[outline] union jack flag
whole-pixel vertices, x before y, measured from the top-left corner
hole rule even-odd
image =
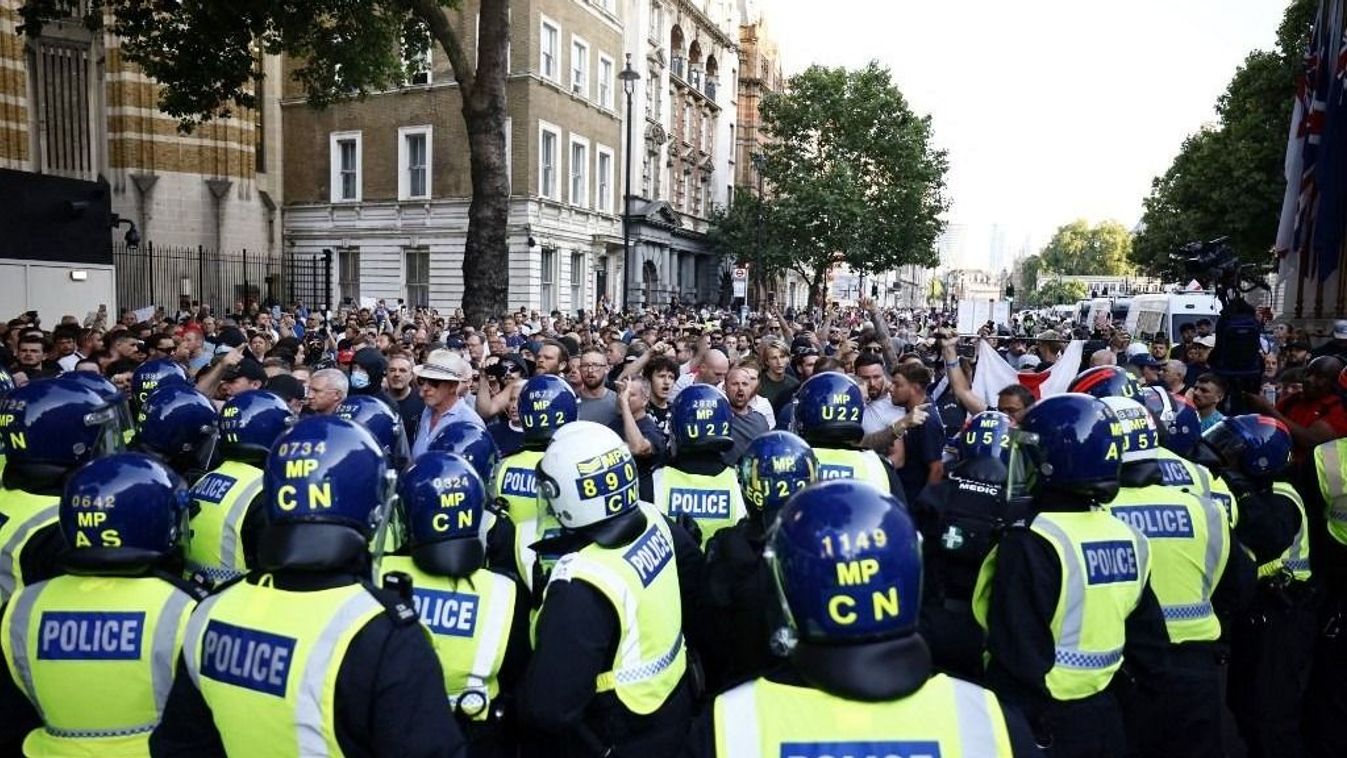
[[[1319,114],[1319,140],[1315,181],[1318,194],[1318,207],[1311,221],[1313,258],[1311,265],[1322,283],[1338,268],[1344,235],[1347,230],[1347,145],[1347,93],[1343,86],[1347,81],[1347,35],[1338,34],[1342,24],[1342,2],[1337,0],[1328,21],[1322,75],[1326,81],[1324,110]]]

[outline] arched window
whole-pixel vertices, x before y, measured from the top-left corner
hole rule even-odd
[[[680,26],[676,24],[671,28],[670,41],[671,69],[673,74],[681,78],[686,76],[686,63],[685,38]]]

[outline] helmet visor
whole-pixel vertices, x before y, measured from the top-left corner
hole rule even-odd
[[[1010,501],[1031,496],[1033,488],[1036,483],[1036,473],[1041,451],[1038,434],[1015,429],[1010,431],[1010,453],[1007,465],[1007,497]]]
[[[89,458],[96,458],[125,450],[125,439],[118,418],[116,406],[110,404],[85,414],[83,421],[86,427],[96,430],[93,454]]]
[[[372,533],[370,547],[376,567],[385,554],[394,552],[404,544],[403,536],[405,532],[401,515],[400,501],[397,495],[397,471],[387,470],[385,474],[384,482],[380,492],[380,500],[370,514]]]

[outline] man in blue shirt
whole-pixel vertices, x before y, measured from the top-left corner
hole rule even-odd
[[[463,383],[471,379],[472,369],[466,360],[456,352],[446,349],[439,349],[431,352],[425,363],[417,366],[413,370],[421,397],[426,406],[421,417],[411,451],[413,459],[428,450],[431,440],[451,422],[468,422],[485,429],[483,421],[468,403],[461,402],[459,392]]]
[[[930,414],[922,424],[906,431],[902,438],[903,462],[897,473],[903,487],[907,502],[914,502],[928,483],[941,481],[944,473],[942,456],[945,442],[944,428],[938,414]],[[932,379],[931,371],[924,365],[913,362],[899,364],[895,371],[890,389],[890,398],[894,405],[904,407],[909,415],[918,407],[928,403],[926,390]]]

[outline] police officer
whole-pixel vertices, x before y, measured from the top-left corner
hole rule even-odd
[[[69,574],[28,585],[12,596],[0,625],[6,668],[0,679],[0,704],[12,701],[7,692],[17,685],[27,699],[21,709],[0,708],[0,748],[30,728],[22,748],[27,755],[82,756],[147,756],[149,734],[158,723],[168,694],[188,617],[205,590],[181,579],[180,540],[184,537],[187,514],[186,484],[159,461],[138,453],[118,453],[92,462],[73,473],[59,505],[60,531],[68,546],[60,561]]]
[[[67,474],[103,452],[117,451],[122,441],[116,427],[115,412],[95,392],[59,378],[32,382],[11,392],[0,401],[0,436],[8,456],[0,492],[0,605],[22,585],[48,578],[58,573],[56,558],[65,545],[57,527],[58,505]]]
[[[219,445],[223,460],[218,467],[202,476],[192,487],[193,510],[191,521],[192,538],[187,549],[187,570],[218,584],[232,580],[256,566],[257,542],[264,523],[262,467],[273,443],[295,420],[286,403],[274,394],[261,390],[248,390],[227,400],[219,413]]]
[[[1117,397],[1137,400],[1141,396],[1142,387],[1130,373],[1120,366],[1112,365],[1094,367],[1080,373],[1069,385],[1068,392],[1087,394],[1097,398]]]
[[[970,418],[954,442],[958,457],[947,470],[947,478],[924,489],[912,507],[912,516],[922,534],[926,582],[922,619],[923,631],[938,669],[975,681],[982,677],[983,632],[972,616],[971,603],[979,569],[998,538],[1007,525],[1028,515],[1022,498],[1017,501],[1018,508],[1011,507],[1008,483],[1012,418],[995,410],[984,411]]]
[[[763,553],[769,531],[786,501],[799,490],[817,480],[818,461],[807,443],[792,433],[773,430],[751,441],[737,464],[739,487],[748,506],[748,516],[730,528],[720,530],[707,544],[704,599],[708,616],[717,620],[708,630],[712,640],[701,650],[710,691],[719,691],[724,686],[764,673],[781,661],[769,644],[773,632],[781,627],[780,607]]]
[[[133,450],[150,454],[162,460],[186,480],[195,482],[214,466],[218,433],[216,408],[204,394],[189,386],[169,384],[153,391],[141,407],[139,428],[131,444]]]
[[[3,367],[0,367],[0,401],[2,401],[7,394],[15,389],[15,385],[11,376]],[[5,467],[6,459],[4,452],[4,447],[3,440],[0,440],[0,476],[2,476]]]
[[[386,458],[373,436],[352,422],[329,415],[302,419],[279,438],[267,460],[264,473],[267,523],[258,547],[259,569],[200,603],[187,626],[178,671],[161,722],[150,740],[155,756],[319,754],[449,756],[462,747],[462,735],[445,706],[447,694],[436,654],[410,603],[372,586],[369,544],[389,498]]]
[[[520,394],[518,404],[520,422],[523,429],[523,446],[521,450],[503,459],[497,469],[494,484],[495,494],[513,526],[509,552],[516,573],[539,603],[544,581],[535,581],[535,566],[540,562],[531,545],[542,539],[560,534],[560,525],[553,516],[539,511],[536,484],[536,468],[556,431],[578,418],[578,403],[574,390],[559,376],[545,374],[529,378]],[[546,555],[540,563],[544,577],[555,561],[556,555]]]
[[[471,465],[484,483],[494,481],[495,472],[500,460],[499,449],[495,441],[484,428],[467,422],[453,422],[446,426],[430,443],[429,450],[457,454]],[[488,496],[494,497],[494,493],[488,491]]]
[[[161,386],[169,386],[173,385],[190,386],[185,370],[178,364],[170,359],[164,358],[144,362],[133,371],[130,380],[130,409],[137,423],[141,422],[141,412],[150,395]]]
[[[528,658],[528,597],[513,578],[486,569],[487,495],[479,476],[469,463],[457,455],[431,451],[421,455],[399,480],[398,493],[408,530],[405,552],[382,557],[379,569],[386,583],[401,581],[395,571],[410,578],[416,611],[424,626],[430,630],[444,675],[450,705],[467,737],[472,758],[513,755],[519,735],[503,727],[512,708],[507,705]]]
[[[932,671],[930,654],[917,630],[922,578],[918,533],[895,498],[853,480],[835,480],[811,485],[787,502],[770,537],[769,560],[793,642],[788,665],[721,694],[699,720],[691,733],[688,755],[730,758],[761,756],[890,755],[1006,756],[1039,754],[1031,734],[1021,718],[1002,711],[996,696],[976,685]]]
[[[1139,399],[1154,418],[1160,442],[1156,457],[1165,462],[1160,464],[1162,483],[1168,486],[1189,487],[1215,500],[1225,513],[1232,528],[1238,523],[1238,510],[1234,496],[1226,482],[1205,466],[1192,460],[1195,448],[1201,439],[1201,422],[1196,410],[1189,402],[1158,387],[1143,387]]]
[[[352,394],[344,399],[334,411],[335,415],[360,425],[372,434],[387,456],[393,470],[400,471],[410,463],[410,449],[402,418],[394,406],[381,399],[379,395],[360,395]],[[360,352],[377,352],[366,349]]]
[[[865,436],[861,421],[864,411],[864,396],[859,386],[846,375],[830,371],[814,375],[804,382],[797,391],[793,431],[811,445],[819,459],[819,479],[851,478],[866,482],[884,492],[888,492],[903,501],[903,488],[892,466],[873,451],[856,447]]]
[[[719,531],[739,523],[747,514],[735,470],[723,462],[721,455],[735,445],[730,433],[731,407],[723,392],[711,385],[693,384],[678,394],[671,409],[672,461],[653,472],[653,502],[657,510],[687,526],[695,525],[694,536],[699,536],[703,546]]]
[[[1124,661],[1142,687],[1165,665],[1166,634],[1161,610],[1149,585],[1149,543],[1136,529],[1100,508],[1117,494],[1123,445],[1119,420],[1104,403],[1087,395],[1069,393],[1045,398],[1027,412],[1012,444],[1012,471],[1023,469],[1033,514],[1024,526],[1009,527],[983,564],[974,593],[974,614],[987,636],[987,684],[1003,698],[1024,710],[1041,746],[1052,756],[1120,756],[1126,753],[1122,714],[1109,688]]]
[[[1314,486],[1302,488],[1311,527],[1310,534],[1315,573],[1324,594],[1318,625],[1320,632],[1316,645],[1309,704],[1311,754],[1325,756],[1347,754],[1347,734],[1341,727],[1347,719],[1347,692],[1341,685],[1347,678],[1347,637],[1342,631],[1347,624],[1347,437],[1319,444],[1312,453]],[[1338,381],[1341,388],[1347,375],[1345,370]]]
[[[684,622],[693,606],[701,556],[693,539],[650,505],[639,503],[636,462],[623,441],[608,426],[579,420],[561,427],[537,468],[539,496],[561,525],[563,534],[534,548],[564,553],[550,573],[536,627],[534,652],[519,695],[523,723],[553,738],[551,755],[671,755],[683,741],[692,715],[693,695],[689,686]]]
[[[1249,756],[1300,756],[1306,753],[1301,727],[1302,705],[1310,673],[1315,632],[1315,616],[1307,522],[1303,500],[1289,485],[1274,480],[1290,466],[1292,442],[1286,427],[1276,419],[1251,414],[1227,417],[1206,431],[1195,455],[1227,481],[1236,497],[1240,516],[1234,533],[1257,565],[1257,588],[1249,612],[1232,625],[1228,701]]]
[[[63,373],[59,378],[64,381],[78,384],[92,390],[113,407],[116,413],[117,423],[125,441],[129,442],[134,434],[135,423],[126,398],[111,381],[96,373],[81,371]],[[4,394],[2,383],[0,383],[0,395]]]
[[[1153,691],[1127,704],[1129,744],[1139,756],[1224,756],[1221,738],[1222,696],[1220,666],[1226,655],[1220,618],[1246,605],[1253,589],[1254,565],[1236,545],[1224,509],[1195,487],[1167,484],[1164,469],[1175,465],[1160,454],[1159,433],[1150,412],[1134,400],[1112,397],[1103,399],[1121,422],[1125,439],[1119,494],[1106,506],[1109,512],[1147,536],[1152,564],[1151,586],[1162,609],[1170,642],[1169,665],[1161,672]]]

